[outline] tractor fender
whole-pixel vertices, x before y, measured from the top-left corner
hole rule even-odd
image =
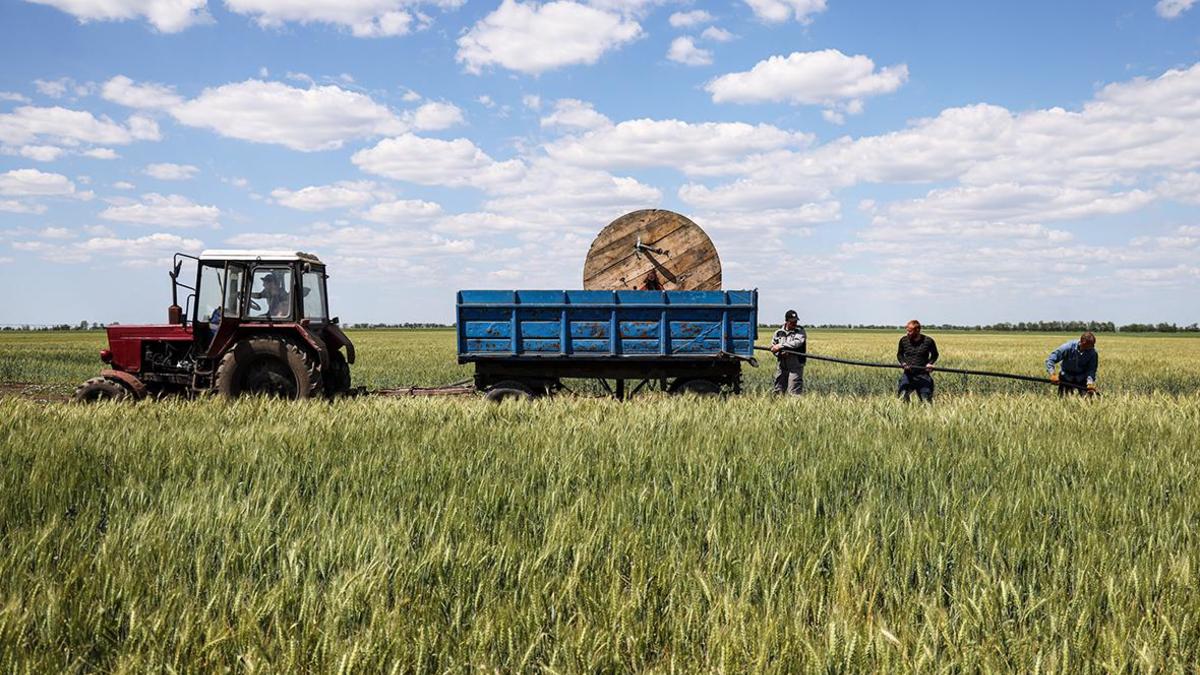
[[[324,338],[331,350],[335,350],[339,347],[345,347],[346,351],[346,359],[349,364],[355,363],[355,349],[353,343],[345,333],[335,324],[330,323],[325,326],[324,331]]]
[[[139,400],[145,398],[147,394],[146,388],[143,382],[135,376],[127,372],[110,369],[105,369],[100,371],[100,376],[116,380],[124,384],[131,392],[135,400]]]
[[[252,327],[242,324],[240,331],[232,330],[218,345],[216,337],[209,353],[210,357],[218,360],[241,341],[255,338],[290,339],[302,348],[311,349],[323,368],[328,366],[329,361],[328,350],[323,341],[318,339],[299,323],[289,322],[282,322],[268,325],[256,325]],[[222,336],[219,331],[218,338]]]

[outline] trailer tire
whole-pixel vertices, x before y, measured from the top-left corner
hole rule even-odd
[[[290,341],[276,338],[258,337],[240,341],[222,357],[216,373],[215,386],[218,393],[227,398],[236,398],[244,394],[257,394],[292,399],[310,398],[319,395],[322,389],[319,361]]]
[[[485,399],[492,402],[499,403],[509,400],[520,401],[525,401],[530,400],[534,397],[534,393],[528,386],[521,382],[513,380],[506,380],[498,383],[489,388],[485,395]]]
[[[329,356],[329,366],[325,376],[323,387],[325,395],[330,398],[347,394],[351,389],[352,385],[350,368],[346,359],[340,351],[332,350]]]
[[[720,394],[721,388],[719,384],[711,380],[699,378],[694,379],[677,380],[670,386],[669,393],[676,395],[691,394],[699,396],[712,396]]]
[[[131,399],[132,395],[126,386],[114,380],[103,377],[96,377],[86,381],[75,389],[73,401],[81,403],[92,403],[105,400],[120,401]]]

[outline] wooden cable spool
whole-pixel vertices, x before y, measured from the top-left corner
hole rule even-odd
[[[650,209],[631,212],[616,219],[602,230],[591,245],[584,265],[583,288],[587,290],[720,290],[722,281],[721,263],[715,247],[705,232],[686,216],[667,210]]]

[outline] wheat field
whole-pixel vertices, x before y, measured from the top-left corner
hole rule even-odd
[[[1151,670],[1189,672],[1200,660],[1200,365],[1200,339],[1101,335],[1101,399],[1058,399],[1047,386],[941,377],[936,406],[903,405],[892,397],[893,374],[812,363],[807,373],[810,395],[793,400],[768,397],[769,363],[748,372],[748,395],[719,399],[678,398],[655,394],[631,402],[569,397],[495,406],[476,399],[361,399],[303,402],[198,400],[84,406],[0,397],[0,668],[7,672],[85,671],[424,672],[498,671],[811,672],[1006,670],[1057,672]],[[371,331],[352,334],[361,352],[354,380],[367,386],[430,385],[466,378],[471,370],[454,364],[451,332]],[[0,380],[65,388],[96,372],[101,335],[0,335]],[[945,365],[1039,374],[1041,359],[1067,336],[936,333]],[[889,361],[898,333],[812,331],[812,352]]]

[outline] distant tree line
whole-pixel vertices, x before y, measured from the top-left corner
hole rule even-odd
[[[1181,327],[1174,323],[1134,323],[1117,325],[1113,322],[1081,321],[1040,321],[1036,322],[1006,322],[982,325],[936,324],[923,324],[923,328],[930,330],[1017,332],[1081,333],[1085,331],[1102,332],[1185,333],[1200,333],[1200,324],[1195,322]],[[101,330],[110,325],[120,325],[116,322],[106,324],[98,322],[81,321],[77,324],[0,324],[0,331],[74,331]],[[373,323],[342,323],[344,328],[359,329],[454,329],[455,324],[420,322],[388,323],[377,322]],[[903,330],[903,326],[880,324],[820,324],[807,327],[821,329],[876,330]],[[770,329],[776,328],[775,324],[764,324],[759,328]]]
[[[1085,331],[1098,332],[1156,332],[1161,333],[1200,332],[1200,325],[1194,322],[1185,326],[1163,322],[1155,324],[1134,323],[1118,325],[1113,322],[1091,321],[1041,321],[1037,322],[1006,322],[982,325],[922,324],[923,328],[929,330],[989,331],[998,332],[1034,332],[1081,333]],[[902,330],[904,326],[864,324],[822,324],[811,327],[829,329],[879,329]]]
[[[55,324],[51,325],[39,324],[0,324],[0,331],[76,331],[97,330],[104,329],[107,325],[99,322],[80,321],[78,324]],[[110,325],[117,325],[115,322]]]
[[[420,329],[443,328],[453,328],[455,324],[430,323],[422,322],[406,322],[404,323],[350,323],[342,324],[344,328],[363,329]]]

